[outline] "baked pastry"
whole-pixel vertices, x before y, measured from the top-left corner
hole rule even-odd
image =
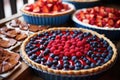
[[[12,52],[8,52],[10,51],[5,50],[2,48],[0,48],[0,74],[3,73],[7,72],[15,67],[18,63],[20,58],[19,54]]]
[[[26,39],[24,38],[27,38],[27,34],[23,33],[18,34],[15,38],[18,42],[19,41]]]
[[[63,0],[63,1],[71,3],[77,8],[75,9],[86,8],[91,7],[98,6],[100,2],[100,0]]]
[[[32,4],[26,4],[21,10],[23,14],[23,16],[26,22],[31,24],[42,25],[60,25],[65,23],[69,20],[70,16],[75,10],[74,6],[73,5],[69,3],[65,3],[60,0],[39,0],[34,3]]]
[[[114,40],[118,40],[118,35],[120,35],[120,10],[113,8],[106,7],[100,6],[101,7],[96,7],[85,9],[81,9],[75,12],[72,18],[74,22],[75,22],[77,27],[81,27],[91,29],[97,31],[102,34],[104,34],[109,38]]]
[[[68,75],[66,76],[67,78],[65,79],[69,79],[70,78],[73,80],[72,77],[76,78],[75,77],[75,75],[78,79],[83,76],[93,75],[101,72],[111,67],[115,62],[116,56],[117,58],[117,53],[116,49],[114,45],[110,40],[105,37],[104,36],[92,31],[84,29],[78,28],[51,28],[53,29],[45,30],[41,31],[32,35],[23,42],[21,46],[21,55],[25,62],[27,63],[33,68],[39,71],[43,71],[40,73],[44,73],[45,72],[49,77],[49,79],[49,80],[53,80],[53,77],[49,75],[54,75],[54,77],[58,77],[54,79],[57,80],[62,80],[64,79],[64,75]],[[47,80],[48,78],[46,79],[45,77],[45,80]],[[57,76],[59,75],[60,77]]]
[[[29,31],[36,32],[46,29],[48,29],[48,27],[46,26],[42,26],[34,25],[30,25],[29,27]]]
[[[0,47],[7,48],[8,48],[16,44],[18,42],[14,39],[11,39],[7,40],[0,37]]]

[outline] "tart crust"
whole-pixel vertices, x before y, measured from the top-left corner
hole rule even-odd
[[[112,66],[116,59],[117,55],[117,50],[114,44],[108,39],[102,35],[101,35],[94,31],[84,29],[80,28],[67,28],[64,27],[60,28],[53,28],[46,30],[41,31],[37,33],[33,34],[26,39],[21,46],[21,55],[25,62],[26,62],[32,66],[30,67],[34,67],[39,70],[45,71],[49,73],[55,74],[68,75],[82,75],[80,76],[85,75],[91,75],[102,72],[103,71],[104,71]],[[30,40],[30,38],[34,37],[35,36],[40,33],[52,31],[50,30],[64,30],[68,29],[71,31],[76,30],[81,30],[83,32],[89,32],[93,35],[94,33],[97,37],[102,38],[107,41],[112,48],[113,50],[113,55],[111,59],[107,62],[101,66],[96,66],[98,67],[88,69],[76,70],[67,70],[69,71],[63,70],[56,70],[48,67],[41,64],[39,64],[31,60],[28,56],[25,51],[25,47]]]
[[[42,16],[46,17],[50,16],[51,17],[64,15],[69,13],[73,13],[75,11],[75,7],[71,4],[69,3],[63,2],[63,4],[68,4],[70,8],[70,9],[62,12],[52,13],[36,13],[27,11],[24,9],[26,5],[27,6],[29,4],[24,5],[21,9],[21,11],[25,14],[32,16],[38,16],[36,17]]]

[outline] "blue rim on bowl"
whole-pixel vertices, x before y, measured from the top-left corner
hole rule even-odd
[[[112,40],[119,40],[120,38],[120,37],[118,37],[120,34],[120,28],[116,28],[102,27],[97,27],[97,26],[84,23],[77,19],[76,14],[82,10],[86,10],[84,9],[80,9],[78,10],[73,14],[72,19],[75,24],[76,27],[84,28],[89,29],[96,31],[101,34],[103,34],[107,37]]]
[[[52,26],[56,25],[60,25],[66,23],[70,18],[70,17],[75,10],[75,9],[74,5],[73,5],[69,3],[63,2],[63,4],[68,4],[70,8],[69,10],[62,12],[54,13],[50,14],[52,13],[37,13],[26,11],[24,9],[25,6],[29,4],[24,5],[24,6],[21,10],[22,14],[23,12],[23,17],[26,22],[30,24],[43,25],[52,25]]]

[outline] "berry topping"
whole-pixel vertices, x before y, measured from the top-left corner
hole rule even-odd
[[[107,41],[102,38],[100,38],[95,35],[93,35],[89,32],[84,32],[76,30],[72,31],[68,30],[63,31],[61,30],[56,30],[54,31],[53,31],[41,33],[34,37],[30,39],[30,40],[26,45],[25,50],[29,58],[39,64],[42,64],[49,67],[50,68],[54,69],[73,70],[77,70],[93,68],[97,66],[101,66],[102,64],[106,63],[111,59],[113,54],[113,50],[112,48]],[[38,43],[35,43],[36,42]]]

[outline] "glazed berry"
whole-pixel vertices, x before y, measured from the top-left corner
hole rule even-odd
[[[52,69],[56,69],[56,66],[54,65],[51,66]]]
[[[67,56],[63,56],[63,60],[68,60],[68,57]]]
[[[103,61],[99,60],[98,60],[96,64],[97,66],[101,65],[101,62]]]
[[[84,68],[84,69],[88,69],[89,67],[89,65],[85,65]]]
[[[52,52],[50,55],[51,58],[54,58],[55,56]]]
[[[51,67],[53,63],[49,61],[47,61],[46,64],[47,65],[50,67],[50,65]]]
[[[82,68],[78,67],[75,67],[75,70],[80,70]]]
[[[75,67],[80,67],[81,65],[78,61],[75,65]]]
[[[73,56],[72,59],[74,61],[78,58],[75,56]]]
[[[57,56],[54,57],[55,60],[59,60],[59,57]]]
[[[45,55],[47,55],[51,52],[50,51],[49,49],[44,49],[46,50],[42,53]]]
[[[53,60],[53,64],[56,64],[54,65],[58,64],[58,60]]]
[[[65,68],[69,68],[69,64],[64,64],[63,67]]]
[[[39,49],[42,50],[46,49],[45,48],[42,44]]]
[[[30,57],[30,59],[35,60],[37,56],[35,55],[37,54],[32,54]]]
[[[28,51],[30,52],[27,52],[28,56],[31,56],[33,54],[32,51]]]
[[[72,70],[74,70],[74,66],[70,65],[69,68]]]
[[[91,68],[94,68],[95,66],[94,62],[93,64],[92,62],[90,65]]]
[[[45,58],[41,58],[41,61],[44,62],[47,60]]]
[[[45,36],[42,34],[38,34],[38,38],[39,37]]]
[[[60,64],[59,63],[56,67],[59,69],[62,69],[62,65]]]
[[[35,62],[40,63],[41,61],[41,59],[35,59]]]
[[[63,63],[65,64],[69,64],[69,61],[68,60],[64,60]]]

